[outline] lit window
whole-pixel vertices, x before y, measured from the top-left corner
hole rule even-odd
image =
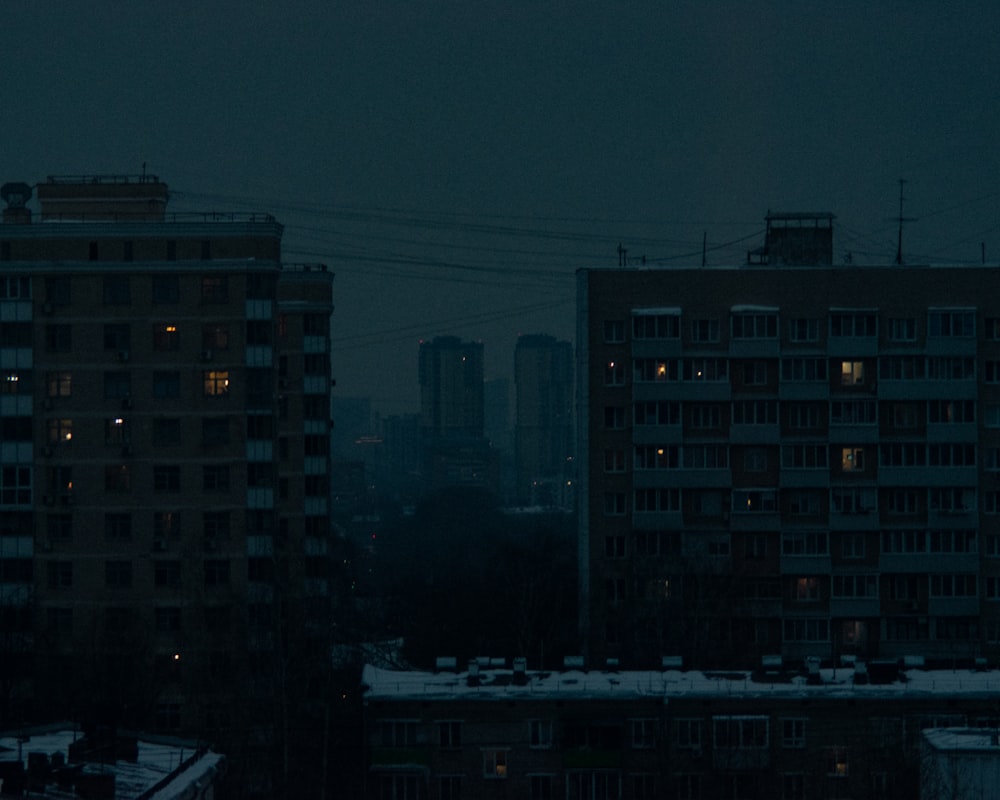
[[[864,470],[864,452],[863,448],[853,447],[842,448],[841,467],[844,472],[856,472]]]
[[[226,396],[229,392],[229,371],[208,370],[203,373],[203,387],[205,396]]]
[[[483,757],[484,777],[494,779],[505,779],[508,773],[507,758],[507,749],[485,749],[483,752]]]
[[[801,602],[810,602],[819,600],[819,580],[815,577],[804,577],[796,579],[795,590],[795,600]]]
[[[49,419],[47,424],[48,426],[48,441],[50,444],[69,443],[72,439],[72,420],[68,419]]]
[[[153,327],[153,349],[157,351],[170,351],[177,350],[179,346],[179,334],[177,326],[173,324],[160,324]]]
[[[864,384],[864,362],[860,361],[843,361],[841,365],[841,384],[847,386],[861,385]]]
[[[826,756],[827,770],[827,774],[833,777],[843,778],[848,776],[849,770],[847,748],[835,747],[828,750]]]

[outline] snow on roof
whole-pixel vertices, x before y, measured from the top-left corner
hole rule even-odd
[[[924,729],[923,734],[925,739],[932,748],[939,750],[956,751],[1000,751],[1000,744],[997,739],[997,730],[992,728],[942,728]]]
[[[633,308],[630,313],[634,316],[649,316],[658,315],[680,316],[683,310],[679,307],[650,307],[648,308]]]
[[[136,763],[120,760],[109,766],[115,773],[115,800],[134,800],[142,796],[147,800],[171,800],[189,796],[192,785],[203,786],[213,780],[224,760],[223,755],[210,751],[199,751],[196,743],[177,740],[152,741],[139,738],[137,743],[138,755]],[[29,753],[43,753],[50,758],[56,753],[61,753],[67,764],[71,763],[69,756],[70,744],[83,739],[83,734],[69,725],[27,730],[23,733],[0,734],[0,761],[7,762],[21,760],[27,769]]]
[[[750,671],[705,672],[672,670],[654,671],[527,671],[522,681],[514,681],[512,670],[482,668],[470,684],[468,672],[397,671],[366,665],[361,679],[368,699],[474,700],[625,699],[661,697],[666,701],[675,696],[729,697],[746,699],[757,697],[914,697],[925,695],[997,696],[1000,692],[1000,671],[944,670],[906,670],[905,679],[889,683],[854,684],[853,667],[824,668],[819,671],[820,682],[810,684],[805,676],[795,675],[788,680],[756,681]]]

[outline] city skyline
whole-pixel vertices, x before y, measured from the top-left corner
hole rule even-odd
[[[143,164],[170,184],[172,210],[263,210],[281,219],[289,259],[326,262],[337,276],[333,355],[338,394],[370,397],[388,412],[416,410],[418,340],[446,334],[487,343],[486,379],[511,376],[517,334],[542,332],[573,341],[574,270],[617,265],[618,246],[657,265],[700,264],[704,240],[710,265],[739,263],[761,241],[767,211],[828,211],[835,214],[835,262],[891,264],[897,250],[897,216],[914,217],[904,228],[904,254],[909,261],[996,262],[999,154],[993,144],[1000,117],[994,84],[1000,57],[991,39],[1000,10],[980,4],[847,5],[762,3],[585,5],[562,7],[380,4],[301,2],[293,8],[223,2],[208,7],[127,9],[56,2],[43,7],[11,6],[0,11],[0,44],[8,69],[0,103],[13,144],[0,153],[0,181],[43,182],[48,174],[139,173]],[[901,215],[898,179],[907,179]]]

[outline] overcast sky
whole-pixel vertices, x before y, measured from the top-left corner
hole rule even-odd
[[[1000,5],[987,2],[686,2],[651,0],[632,2],[378,2],[74,2],[0,3],[0,181],[41,182],[48,174],[139,173],[144,165],[170,185],[172,210],[264,210],[285,222],[286,261],[325,261],[335,273],[334,373],[343,396],[370,395],[386,412],[416,409],[418,341],[444,332],[485,342],[487,378],[510,375],[517,334],[541,332],[572,339],[576,267],[618,265],[617,243],[650,262],[698,264],[704,234],[711,264],[735,263],[759,243],[767,209],[835,212],[835,257],[889,264],[895,256],[899,179],[906,178],[904,255],[908,261],[979,261],[983,242],[987,260],[1000,263]]]

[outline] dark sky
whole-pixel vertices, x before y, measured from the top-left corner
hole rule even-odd
[[[371,395],[384,411],[415,409],[418,340],[447,332],[485,342],[487,378],[510,374],[517,334],[541,332],[572,339],[575,267],[617,265],[617,243],[655,263],[700,263],[702,236],[707,234],[709,264],[735,263],[759,243],[767,210],[827,210],[837,214],[835,252],[861,262],[889,263],[895,257],[899,178],[907,178],[904,254],[908,261],[979,261],[982,241],[988,261],[1000,262],[1000,5],[984,2],[666,2],[659,0],[628,2],[378,2],[74,2],[0,5],[0,180],[36,183],[51,174],[152,171],[171,186],[173,210],[265,210],[284,221],[286,260],[326,262],[336,273],[334,373],[343,396]]]

